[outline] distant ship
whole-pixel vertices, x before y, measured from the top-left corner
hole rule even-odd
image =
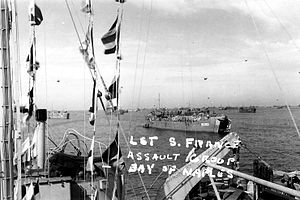
[[[281,106],[274,106],[275,108],[280,109],[287,108],[287,106],[285,105]]]
[[[51,110],[53,111],[48,111],[48,118],[51,119],[69,119],[70,117],[70,113],[67,111],[63,111]]]
[[[146,122],[144,126],[146,128],[155,128],[159,129],[172,130],[192,132],[208,132],[224,134],[225,133],[229,133],[231,127],[231,123],[227,116],[223,115],[214,114],[210,115],[208,110],[201,111],[200,109],[185,109],[173,110],[163,109],[159,109],[153,111],[146,116]]]
[[[256,108],[253,106],[249,106],[251,107],[239,107],[238,111],[240,112],[238,113],[256,113]]]

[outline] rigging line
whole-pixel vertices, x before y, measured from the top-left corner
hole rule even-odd
[[[259,154],[255,152],[254,152],[247,147],[246,144],[242,143],[241,146],[243,147],[249,152],[257,157],[261,157],[259,158],[263,157]]]
[[[69,0],[65,0],[66,6],[67,4],[68,11],[72,21],[73,25],[74,28],[78,39],[81,47],[82,49],[83,47],[79,34],[79,33],[76,26],[74,19],[69,6],[68,1]]]
[[[18,43],[19,45],[19,36],[18,15],[18,10],[16,0],[12,1],[12,8],[13,12],[12,17],[15,35],[14,42],[14,53],[16,58],[15,63],[16,67],[17,67],[14,72],[15,72],[15,80],[16,78],[15,85],[16,85],[15,94],[17,98],[16,103],[17,112],[16,110],[17,119],[16,122],[17,123],[16,130],[17,134],[15,135],[16,143],[17,164],[18,172],[17,171],[18,176],[17,181],[19,185],[17,189],[20,191],[21,189],[21,176],[20,178],[22,165],[21,160],[21,152],[22,140],[21,131],[22,133],[21,126],[20,105],[20,99],[22,95],[21,91],[21,86],[22,86],[21,82],[21,78],[20,57],[20,49]],[[22,197],[19,193],[18,198]]]
[[[81,41],[80,38],[75,22],[72,14],[67,0],[65,0],[66,6],[67,4],[68,11],[72,21],[73,25],[74,28],[78,39],[80,44],[81,49],[83,49],[83,46]],[[94,67],[97,69],[94,69],[94,74],[90,68],[89,69],[91,75],[95,80],[97,72],[99,73],[100,77],[101,80],[104,87],[107,93],[107,91],[108,91],[102,76],[101,75],[99,70],[97,66],[97,65],[96,63]]]
[[[181,56],[181,66],[180,67],[181,71],[180,69],[181,73],[181,83],[182,91],[181,89],[182,93],[183,107],[185,104],[185,91],[183,77],[184,77],[183,74],[183,69],[184,59],[182,54]]]
[[[140,102],[142,86],[143,79],[145,67],[146,60],[146,56],[148,48],[149,36],[151,21],[152,10],[153,6],[153,0],[151,0],[150,11],[148,19],[148,25],[146,35],[146,45],[143,59],[142,72],[140,82],[140,86],[138,96],[138,107],[140,107]]]
[[[299,159],[300,159],[300,157],[299,156],[295,156],[287,153],[284,153],[278,150],[272,149],[271,150],[271,151],[284,155],[292,158]],[[260,155],[258,153],[252,152],[249,148],[248,149],[244,143],[246,149],[250,152],[254,154]],[[260,157],[262,157],[261,155]]]
[[[295,156],[287,153],[282,153],[281,151],[275,150],[270,150],[280,154],[291,157],[292,158],[300,159],[300,157],[299,156]]]
[[[47,47],[46,42],[46,27],[44,24],[43,28],[44,36],[44,64],[45,80],[45,87],[46,105],[48,108],[48,103],[47,98],[48,100],[48,87],[47,80],[48,82],[47,77],[47,59],[46,55],[47,57],[46,45]],[[46,125],[46,138],[47,136],[48,140],[46,140],[46,144],[49,149],[49,141],[48,141],[49,139],[52,143],[54,142],[50,139],[49,134],[49,125],[48,123],[44,124]],[[45,166],[48,164],[48,169],[43,169],[49,173],[47,173],[49,176],[50,172],[50,162],[47,162]]]
[[[85,139],[87,139],[86,134],[86,111],[87,110],[83,109],[83,135]],[[83,83],[84,85],[83,90],[83,94],[86,94],[86,79],[85,81],[86,71],[85,65],[84,63],[82,67],[83,71],[83,77],[84,83]],[[83,108],[86,104],[86,102],[85,95],[83,95]],[[83,173],[83,178],[85,182],[86,180],[86,173]],[[86,167],[84,164],[83,169],[84,167],[84,171],[86,171]],[[81,45],[82,48],[82,46],[81,41],[80,41],[79,41]],[[84,162],[86,161],[85,159]],[[80,38],[78,39],[80,40]]]
[[[149,190],[152,189],[153,185],[157,182],[158,179],[164,171],[161,171],[160,173],[155,179],[152,183],[147,191],[147,194]]]
[[[78,39],[80,44],[81,49],[83,49],[83,47],[82,43],[80,39],[79,33],[77,28],[71,11],[67,0],[65,0],[66,6],[67,4],[68,11],[72,21],[73,25],[74,28]],[[98,73],[102,82],[103,85],[106,92],[108,92],[106,85],[103,78],[100,73],[99,69],[96,63],[95,63],[94,67],[95,67],[94,71],[94,75],[91,69],[89,67],[89,70],[91,74],[91,75],[94,79],[97,73]],[[112,104],[112,103],[110,100],[109,102]]]
[[[75,11],[76,16],[75,14],[76,17],[78,22],[79,22],[81,29],[82,32],[84,33],[84,31],[85,33],[84,28],[79,17],[78,18],[78,13],[77,9],[74,9]],[[73,6],[73,8],[77,8],[76,7],[73,1],[71,0],[71,2]]]
[[[127,181],[128,180],[130,184],[136,200],[137,199],[138,199],[137,195],[131,181],[128,174],[127,172],[128,177]],[[126,192],[127,194],[127,189]]]
[[[296,48],[299,52],[300,50],[300,49],[298,45],[297,45],[295,41],[291,35],[287,30],[287,29],[276,14],[275,13],[273,10],[266,1],[267,0],[263,0],[264,2],[267,6],[271,12],[272,14],[276,19],[282,27],[283,29],[286,33],[292,42],[292,43]]]
[[[124,139],[129,150],[130,151],[132,151],[130,147],[127,139],[123,128],[120,122],[119,126]],[[143,180],[139,171],[137,171],[138,175],[140,179],[144,190],[146,194],[147,199],[150,200],[150,198],[145,185]],[[133,160],[135,164],[137,164],[134,157],[133,156]]]
[[[134,80],[132,93],[131,104],[131,109],[134,110],[133,106],[134,98],[134,94],[136,85],[137,77],[137,73],[139,57],[139,53],[141,46],[141,34],[142,24],[144,17],[145,12],[140,12],[141,19],[139,25],[138,36],[138,45],[136,57],[135,71],[134,74]],[[130,112],[130,116],[129,131],[130,133],[132,118],[132,112]],[[142,11],[144,11],[145,7],[145,0],[143,0]]]
[[[258,35],[260,40],[261,40],[261,45],[264,53],[267,59],[268,63],[270,67],[275,80],[278,87],[280,91],[281,92],[285,102],[287,108],[291,118],[294,126],[299,137],[300,139],[300,133],[295,120],[292,113],[285,94],[280,84],[277,76],[275,72],[271,62],[268,54],[266,50],[266,48],[262,40],[262,37],[256,23],[254,18],[248,5],[247,0],[244,0],[245,3],[249,11],[250,16],[254,25],[256,31]]]

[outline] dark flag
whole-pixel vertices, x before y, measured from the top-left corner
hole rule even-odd
[[[26,62],[30,63],[29,64],[27,72],[30,74],[32,74],[35,68],[36,71],[40,66],[40,63],[37,61],[35,61],[35,66],[33,63],[33,54],[34,56],[33,47],[33,43],[30,48],[30,51],[26,59]]]
[[[109,93],[110,91],[111,99],[113,99],[117,98],[117,97],[119,82],[119,75],[116,81],[116,77],[114,77],[112,82],[108,89]]]
[[[27,57],[26,60],[26,62],[30,62],[28,61],[33,62],[33,43],[30,48],[30,52]]]
[[[111,166],[116,167],[118,167],[119,170],[121,170],[125,167],[125,163],[122,156],[121,150],[118,143],[118,132],[117,132],[114,140],[110,145],[105,151],[102,155],[102,160]]]
[[[94,148],[95,136],[93,136],[91,145],[90,150],[88,154],[88,158],[86,168],[87,171],[92,171],[90,172],[94,171],[93,160],[94,160],[93,157],[94,159],[93,153],[94,155],[93,151],[94,153]]]
[[[32,2],[30,7],[29,10],[30,24],[33,25],[40,25],[43,20],[43,18],[42,13],[40,9],[37,5]]]
[[[116,49],[117,49],[116,44],[117,32],[117,28],[116,28],[118,20],[118,16],[115,21],[107,33],[104,34],[101,39],[103,44],[104,44],[105,48],[104,54],[111,54],[115,53]]]
[[[92,105],[89,110],[89,111],[91,114],[89,120],[91,125],[93,126],[95,121],[95,101],[98,101],[94,98],[97,98],[95,97],[96,87],[96,80],[92,80],[94,81],[93,88]],[[97,105],[96,108],[97,110]]]
[[[28,72],[33,72],[33,43],[30,48],[30,51],[26,59],[26,62],[29,62],[29,65]]]
[[[29,106],[28,115],[31,117],[33,114],[34,106],[33,97],[34,93],[33,92],[33,87],[29,92],[28,94],[29,98]]]
[[[102,160],[107,163],[111,166],[113,167],[109,172],[108,176],[109,188],[113,188],[108,191],[108,195],[113,199],[124,200],[125,189],[124,184],[124,176],[123,172],[122,172],[125,167],[125,163],[123,159],[120,147],[118,143],[118,132],[117,132],[114,140],[102,155]],[[117,168],[118,170],[115,169]]]

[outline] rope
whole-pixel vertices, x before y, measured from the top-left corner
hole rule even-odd
[[[300,157],[298,156],[290,155],[292,154],[282,153],[281,151],[272,149],[270,150],[269,148],[268,151],[272,151],[286,156],[297,159],[300,159]],[[241,146],[243,147],[252,154],[257,155],[255,156],[260,158],[263,157],[259,154],[255,152],[254,152],[247,147],[246,144],[242,143]]]
[[[75,14],[77,15],[75,15],[80,25],[81,31],[84,33],[85,32],[83,26],[79,17],[78,18],[78,13],[77,9],[74,9],[75,10]],[[73,8],[75,8],[74,2],[72,0],[71,2],[73,6]]]
[[[283,24],[279,18],[271,8],[267,2],[265,1],[267,0],[263,0],[264,2],[267,6],[271,12],[272,14],[276,19],[282,27],[284,31],[285,31],[289,38],[292,42],[292,43],[296,48],[299,52],[300,50],[300,49],[293,38],[292,37],[290,33],[288,32],[286,28]]]
[[[137,73],[139,57],[139,53],[141,46],[141,34],[142,24],[144,17],[144,13],[146,12],[142,12],[142,16],[140,12],[141,18],[139,26],[138,37],[139,35],[138,40],[138,45],[136,57],[135,71],[134,74],[134,80],[132,93],[131,108],[133,111],[133,108],[134,94],[135,90],[137,77]],[[145,8],[145,1],[143,1],[142,10],[146,9]],[[132,113],[130,113],[130,122],[132,119]]]
[[[161,175],[164,171],[161,171],[160,173],[155,179],[152,183],[147,191],[147,194],[149,190],[152,189],[153,186]]]
[[[139,177],[141,181],[143,188],[145,191],[147,199],[150,200],[150,198],[145,185],[143,180],[139,171],[137,171]],[[129,150],[130,152],[131,150],[131,149],[129,145],[128,141],[124,133],[123,127],[122,126],[120,122],[120,127],[119,125],[122,134],[125,140],[127,146]],[[137,164],[134,157],[133,156],[133,160],[135,164]]]
[[[67,4],[68,11],[72,21],[76,34],[80,44],[81,48],[83,47],[82,44],[79,34],[79,33],[76,26],[74,19],[72,14],[67,0],[65,0],[66,6]]]
[[[295,120],[292,113],[289,105],[285,94],[280,84],[278,79],[271,62],[268,54],[266,50],[266,48],[263,42],[262,41],[262,37],[259,30],[254,18],[249,7],[247,3],[247,0],[244,0],[245,3],[249,11],[250,15],[251,18],[254,25],[256,31],[258,35],[261,42],[261,45],[264,53],[267,59],[268,63],[270,67],[275,80],[278,87],[280,91],[281,92],[285,102],[287,108],[291,118],[294,126],[299,137],[300,139],[300,133]]]
[[[133,192],[135,197],[135,199],[137,199],[137,195],[134,188],[130,179],[128,177],[128,181],[129,181]],[[127,192],[127,191],[126,190],[126,192]]]
[[[146,58],[146,54],[147,54],[149,38],[150,26],[152,11],[153,4],[153,0],[151,0],[150,12],[149,14],[148,21],[148,25],[146,35],[146,44],[143,60],[142,75],[141,73],[140,86],[138,96],[139,97],[138,100],[138,107],[140,107],[140,101],[142,86],[144,72],[145,68]]]
[[[259,154],[255,152],[254,152],[247,147],[246,144],[242,143],[241,144],[242,148],[243,147],[252,154],[255,155],[256,155],[256,157],[260,158],[263,157],[259,155],[261,154]]]
[[[100,79],[106,92],[108,93],[108,90],[103,78],[101,75],[100,71],[96,63],[94,65],[95,70],[94,68],[93,72],[90,67],[89,70],[91,74],[92,78],[97,80],[96,77],[97,79],[97,74],[99,74]],[[81,49],[83,49],[83,46],[80,38],[79,33],[77,28],[71,11],[67,0],[65,0],[66,6],[67,4],[68,11],[72,21],[73,25],[74,28],[78,39],[80,44]],[[112,102],[113,101],[109,100],[110,104],[113,106]]]

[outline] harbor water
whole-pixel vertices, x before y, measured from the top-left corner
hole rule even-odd
[[[147,199],[145,190],[147,191],[151,199],[155,199],[156,194],[158,190],[173,169],[182,167],[186,162],[185,160],[195,141],[202,145],[197,154],[205,150],[210,143],[220,140],[223,137],[214,133],[198,133],[179,131],[148,129],[144,128],[145,116],[150,110],[142,110],[138,112],[130,112],[120,116],[120,143],[122,154],[126,164],[126,185],[127,199]],[[240,153],[240,171],[250,174],[252,174],[252,166],[253,160],[259,156],[269,164],[274,170],[293,171],[300,169],[300,139],[287,109],[285,108],[279,109],[275,107],[258,107],[256,113],[239,113],[237,109],[227,110],[215,110],[216,112],[225,114],[231,119],[232,125],[231,130],[238,133],[243,144]],[[48,131],[53,140],[57,143],[62,139],[63,135],[68,128],[74,129],[87,137],[92,137],[93,130],[88,121],[89,113],[81,111],[74,111],[70,113],[70,119],[52,119],[48,120],[49,127]],[[96,139],[108,146],[113,139],[116,131],[116,116],[106,116],[103,113],[98,116],[97,122]],[[294,118],[299,129],[300,119],[300,107],[292,107],[291,110]],[[90,141],[86,141],[85,151],[89,148]],[[96,155],[101,153],[99,148],[94,150]],[[109,120],[114,121],[109,124]],[[49,143],[50,149],[52,144]]]

